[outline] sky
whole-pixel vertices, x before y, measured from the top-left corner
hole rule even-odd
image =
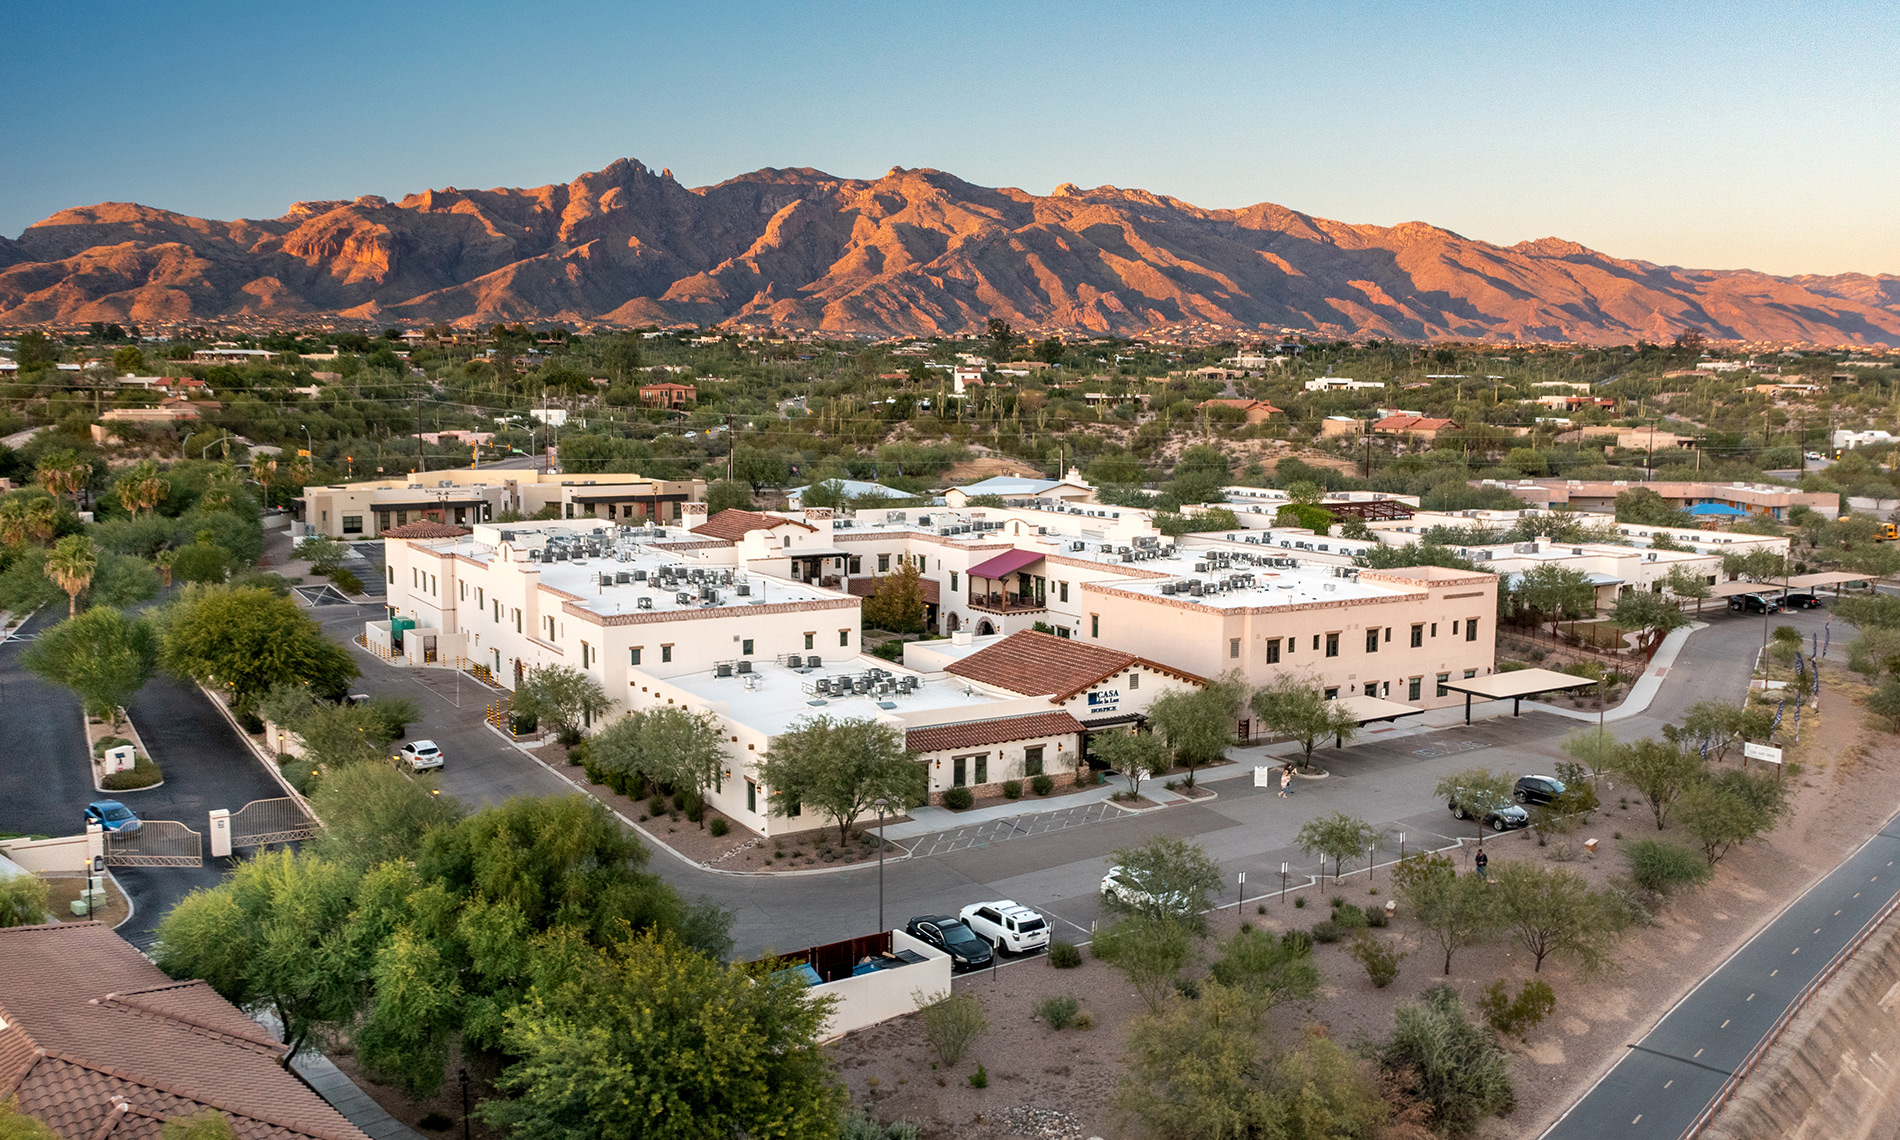
[[[0,234],[11,236],[62,207],[126,200],[212,218],[280,216],[293,201],[560,182],[628,156],[698,187],[766,166],[812,166],[845,177],[876,177],[894,166],[940,168],[975,183],[1046,193],[1063,182],[1143,188],[1214,208],[1264,202],[1358,224],[1423,221],[1498,244],[1556,235],[1619,256],[1698,268],[1752,268],[1778,274],[1900,271],[1900,6],[1888,3],[1503,2],[1159,3],[874,3],[407,0],[359,2],[10,0],[0,6],[0,41],[8,45],[0,98]]]

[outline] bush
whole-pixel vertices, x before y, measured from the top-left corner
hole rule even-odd
[[[278,769],[285,779],[299,794],[309,796],[319,781],[310,762],[285,754],[278,754]]]
[[[438,1112],[433,1111],[423,1116],[418,1122],[418,1126],[426,1130],[440,1132],[450,1129],[454,1123],[452,1119]]]
[[[1034,1006],[1034,1014],[1054,1029],[1061,1030],[1071,1025],[1079,1011],[1079,1003],[1076,998],[1065,996],[1046,998]]]
[[[1310,930],[1311,937],[1316,943],[1329,944],[1338,942],[1342,936],[1342,931],[1338,924],[1330,920],[1323,920],[1314,924]]]
[[[1002,792],[1007,799],[1014,800],[1020,798],[1022,791],[1022,782],[1018,780],[1008,780],[1002,783]]]
[[[1364,911],[1356,905],[1349,903],[1341,903],[1334,906],[1331,919],[1341,930],[1353,930],[1362,929],[1368,925],[1368,920]]]
[[[1046,774],[1039,774],[1032,779],[1031,783],[1036,796],[1047,796],[1053,793],[1054,787],[1054,779]]]
[[[881,1124],[860,1106],[844,1119],[839,1135],[840,1140],[918,1140],[918,1125],[908,1120],[899,1120],[887,1125]]]
[[[1525,982],[1516,998],[1511,998],[1502,980],[1496,980],[1485,989],[1474,1003],[1492,1028],[1501,1034],[1522,1037],[1524,1032],[1538,1025],[1554,1010],[1555,998],[1551,987],[1540,979]]]
[[[533,736],[538,730],[538,720],[534,717],[510,712],[510,726],[513,733],[518,736]]]
[[[705,814],[705,805],[703,799],[694,795],[688,802],[683,812],[689,821],[697,824],[703,822]]]
[[[1347,951],[1366,968],[1370,980],[1378,988],[1385,988],[1400,975],[1400,962],[1409,955],[1395,950],[1394,946],[1362,932]]]
[[[729,825],[726,819],[722,817],[716,817],[707,822],[707,828],[710,834],[715,837],[723,837],[729,833]]]
[[[1627,844],[1622,852],[1629,865],[1630,878],[1641,888],[1662,895],[1668,895],[1684,886],[1699,886],[1711,877],[1713,870],[1701,853],[1682,845],[1658,839],[1642,839]]]
[[[1469,1021],[1457,992],[1442,983],[1425,991],[1418,1001],[1402,1004],[1395,1012],[1395,1031],[1377,1051],[1380,1067],[1400,1084],[1401,1090],[1430,1106],[1435,1127],[1441,1135],[1454,1138],[1468,1136],[1486,1116],[1507,1114],[1516,1106],[1515,1095],[1508,1071],[1508,1059],[1492,1032]]]
[[[585,740],[566,750],[566,758],[569,765],[585,767],[588,763],[589,749],[589,742]]]
[[[977,1069],[968,1079],[970,1087],[978,1089],[986,1088],[988,1084],[987,1070],[980,1062]]]
[[[148,788],[159,784],[163,778],[159,767],[147,757],[137,757],[134,768],[109,774],[101,779],[100,786],[107,791],[124,791]]]
[[[976,1039],[989,1029],[981,1003],[969,994],[956,995],[946,992],[929,995],[920,990],[913,995],[926,1031],[926,1037],[944,1066],[955,1065],[964,1057]]]
[[[108,749],[132,744],[134,742],[115,735],[107,735],[95,743],[93,747],[93,756],[95,760],[103,759],[105,753]]]
[[[1081,951],[1075,945],[1062,941],[1053,941],[1050,945],[1048,955],[1051,966],[1057,969],[1067,969],[1080,967],[1083,962]]]
[[[339,567],[329,573],[330,581],[341,591],[346,594],[359,595],[364,592],[364,584],[359,577],[350,570],[343,567]]]
[[[1389,923],[1387,913],[1383,907],[1374,907],[1368,909],[1365,913],[1368,927],[1385,928]]]
[[[264,731],[264,723],[255,713],[247,711],[239,711],[236,716],[242,730],[249,735],[258,735]]]
[[[1305,896],[1296,896],[1294,903],[1295,908],[1304,908],[1306,905],[1306,900]]]
[[[958,786],[947,789],[943,796],[943,802],[945,806],[953,810],[964,810],[973,806],[974,796],[968,787]]]
[[[1095,1023],[1091,1014],[1085,1010],[1077,1014],[1071,1026],[1078,1030],[1088,1030],[1094,1028]]]
[[[655,794],[648,804],[648,813],[653,816],[661,816],[667,813],[669,807],[667,799],[662,795]]]

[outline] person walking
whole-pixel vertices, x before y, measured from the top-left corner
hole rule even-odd
[[[1474,861],[1477,875],[1488,882],[1488,856],[1480,844]]]
[[[1280,788],[1278,795],[1281,799],[1290,797],[1290,786],[1293,776],[1292,766],[1283,766],[1280,779]]]

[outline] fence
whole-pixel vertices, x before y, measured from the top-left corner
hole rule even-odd
[[[262,846],[271,843],[284,843],[310,838],[320,830],[320,824],[294,800],[286,797],[251,801],[230,816],[231,841],[234,847]]]
[[[0,844],[0,853],[25,870],[37,873],[83,871],[87,868],[91,852],[88,835],[80,835],[38,840],[10,840]]]
[[[167,820],[145,820],[138,830],[130,832],[117,831],[105,833],[105,860],[108,865],[132,867],[198,867],[203,865],[203,835],[181,823]]]
[[[1712,1122],[1791,1024],[1824,985],[1833,979],[1857,951],[1900,907],[1900,893],[1885,904],[1800,992],[1681,1135],[1680,1140],[1696,1140]]]

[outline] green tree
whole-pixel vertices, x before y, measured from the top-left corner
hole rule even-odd
[[[833,719],[821,716],[803,719],[773,739],[757,768],[761,779],[771,790],[768,802],[770,813],[786,817],[803,805],[817,809],[837,826],[841,843],[848,838],[851,825],[881,798],[905,810],[918,802],[918,770],[905,751],[903,736],[898,728],[866,718]]]
[[[1487,1116],[1508,1114],[1517,1104],[1509,1072],[1509,1059],[1490,1030],[1470,1022],[1457,992],[1442,983],[1425,991],[1418,1000],[1397,1007],[1393,1034],[1377,1049],[1380,1066],[1407,1093],[1431,1106],[1433,1127],[1442,1136],[1457,1138],[1470,1135]]]
[[[278,850],[262,852],[238,865],[217,888],[194,890],[165,915],[158,927],[158,965],[174,977],[202,979],[225,998],[240,1007],[264,1006],[278,1019],[293,1055],[312,1042],[312,1036],[339,1031],[351,1021],[360,1006],[361,959],[346,930],[354,907],[358,878],[351,869],[307,854]]]
[[[921,632],[925,624],[926,601],[919,569],[913,561],[905,560],[894,572],[876,578],[874,592],[861,605],[864,625],[897,633]]]
[[[642,769],[650,778],[668,784],[700,801],[720,781],[728,760],[724,750],[725,737],[716,717],[709,713],[692,711],[676,706],[653,708],[636,716],[641,739]]]
[[[1606,773],[1610,771],[1620,749],[1620,744],[1607,729],[1591,729],[1570,735],[1561,742],[1561,749],[1589,771],[1593,785]]]
[[[942,991],[933,994],[918,990],[912,993],[920,1018],[924,1024],[927,1039],[942,1064],[947,1067],[958,1064],[978,1038],[989,1031],[989,1026],[981,1001],[970,993],[958,994]]]
[[[1672,600],[1661,594],[1641,590],[1619,596],[1609,615],[1613,623],[1624,628],[1641,630],[1651,641],[1689,623],[1689,619]]]
[[[1247,692],[1246,685],[1237,672],[1231,671],[1209,681],[1199,690],[1177,689],[1156,699],[1148,710],[1150,724],[1174,753],[1178,761],[1188,769],[1187,787],[1194,787],[1196,767],[1224,759],[1227,747],[1233,743],[1238,711],[1244,706]]]
[[[1485,880],[1475,875],[1458,875],[1450,859],[1436,854],[1411,855],[1394,870],[1399,898],[1412,913],[1428,939],[1444,951],[1444,975],[1449,976],[1454,951],[1481,941],[1495,931],[1498,919],[1494,900]]]
[[[1102,896],[1103,904],[1109,910],[1127,914],[1171,917],[1197,930],[1203,928],[1210,898],[1224,886],[1220,868],[1197,842],[1165,835],[1135,846],[1119,848],[1112,853],[1113,862],[1126,872],[1126,879],[1148,895],[1148,901],[1132,901],[1111,895]]]
[[[1209,976],[1216,982],[1252,996],[1261,1011],[1291,1002],[1307,1000],[1317,993],[1320,979],[1313,957],[1311,940],[1300,932],[1289,931],[1277,938],[1257,929],[1243,929],[1222,943],[1219,955],[1210,968]]]
[[[1174,990],[1175,980],[1194,958],[1196,946],[1195,934],[1187,925],[1168,916],[1149,914],[1131,914],[1097,929],[1090,947],[1094,956],[1122,971],[1152,1012],[1158,1011]]]
[[[1267,1082],[1279,1131],[1268,1133],[1291,1140],[1333,1140],[1378,1136],[1392,1111],[1373,1075],[1359,1061],[1316,1026],[1307,1027],[1300,1045],[1274,1059]]]
[[[69,598],[69,618],[76,615],[77,597],[90,585],[99,565],[99,548],[85,535],[69,535],[59,540],[46,558],[44,569],[46,576],[63,590]]]
[[[543,726],[555,730],[565,744],[571,745],[580,739],[583,723],[605,715],[611,710],[613,702],[599,681],[578,669],[561,665],[547,665],[529,669],[513,695],[511,707],[515,715],[534,719]]]
[[[1128,1071],[1115,1095],[1114,1105],[1122,1114],[1140,1120],[1150,1132],[1167,1140],[1253,1140],[1281,1135],[1271,1130],[1278,1118],[1268,1084],[1268,1071],[1258,1041],[1259,1015],[1250,997],[1215,982],[1204,984],[1199,1001],[1171,1003],[1134,1022],[1130,1030]]]
[[[1683,566],[1674,566],[1663,581],[1669,593],[1679,599],[1694,600],[1699,602],[1712,596],[1712,587],[1703,575],[1689,570]],[[1652,549],[1659,549],[1653,542]]]
[[[49,889],[46,881],[31,873],[19,873],[0,879],[0,928],[45,923],[49,913]]]
[[[1786,809],[1785,785],[1778,776],[1731,770],[1693,784],[1683,791],[1676,809],[1677,823],[1700,845],[1711,867],[1734,846],[1754,841],[1773,828]]]
[[[519,1140],[593,1140],[605,1136],[650,1140],[693,1140],[715,1136],[773,1137],[782,1140],[828,1140],[835,1135],[845,1098],[816,1042],[832,999],[815,999],[792,971],[720,964],[666,936],[647,936],[593,952],[544,957],[526,1001],[508,1015],[502,1046],[515,1058],[498,1083],[513,1098],[486,1102],[481,1117]]]
[[[1544,621],[1569,620],[1588,616],[1595,611],[1595,592],[1584,572],[1554,563],[1541,563],[1524,573],[1513,591],[1513,597],[1530,617],[1534,626],[1541,625]]]
[[[61,1140],[60,1135],[39,1119],[25,1114],[19,1110],[17,1098],[10,1098],[0,1102],[0,1140]]]
[[[1150,732],[1128,731],[1110,731],[1096,734],[1090,742],[1093,756],[1127,779],[1131,793],[1137,796],[1143,779],[1167,768],[1169,764],[1168,749],[1158,736]]]
[[[1633,786],[1649,804],[1659,831],[1665,827],[1670,810],[1687,788],[1703,778],[1703,765],[1699,755],[1666,742],[1646,739],[1628,743],[1619,748],[1611,767]]]
[[[353,867],[360,872],[387,862],[415,860],[426,835],[437,828],[456,823],[464,814],[459,800],[439,794],[388,764],[359,764],[328,772],[309,798],[316,814],[324,823],[324,831],[308,845],[310,851],[332,862]]]
[[[312,535],[301,540],[295,548],[295,557],[312,562],[312,573],[326,577],[340,568],[352,551],[345,543],[325,535]]]
[[[1890,677],[1874,692],[1867,697],[1866,702],[1868,709],[1877,715],[1887,719],[1895,732],[1900,732],[1900,677]]]
[[[160,661],[168,669],[203,684],[228,690],[240,712],[252,712],[258,698],[277,684],[306,684],[319,693],[338,697],[359,671],[348,653],[329,638],[294,602],[265,588],[238,586],[193,586],[159,616]]]
[[[1594,972],[1606,962],[1621,927],[1617,912],[1576,873],[1536,863],[1519,860],[1496,863],[1489,872],[1497,884],[1496,903],[1500,922],[1534,958],[1534,972],[1540,972],[1544,959],[1554,954],[1570,956],[1587,972]]]
[[[1708,742],[1710,760],[1718,764],[1726,760],[1730,752],[1749,740],[1766,740],[1770,730],[1773,715],[1766,709],[1719,700],[1711,700],[1694,703],[1685,711],[1678,737],[1684,747],[1700,750],[1704,741]]]
[[[1339,880],[1345,858],[1366,854],[1382,834],[1366,821],[1338,812],[1329,815],[1309,820],[1296,835],[1294,842],[1307,855],[1320,854],[1322,859],[1331,857],[1335,863],[1334,880]]]
[[[1515,783],[1510,775],[1475,768],[1461,771],[1439,780],[1435,786],[1435,796],[1449,805],[1457,817],[1476,819],[1478,838],[1482,839],[1484,824],[1489,816],[1511,802]]]
[[[752,510],[754,506],[751,494],[743,484],[720,480],[708,486],[706,500],[709,517],[728,509]]]
[[[123,708],[151,677],[158,657],[158,640],[150,622],[101,605],[49,629],[24,655],[25,666],[40,676],[73,690],[80,698],[88,717],[111,721],[116,727],[123,723]]]
[[[1382,569],[1404,568],[1420,566],[1434,566],[1465,570],[1476,570],[1478,566],[1448,547],[1427,541],[1393,546],[1382,545],[1368,548],[1354,556],[1354,564],[1363,568]]]
[[[306,758],[330,770],[376,762],[387,756],[387,748],[393,738],[386,721],[371,708],[361,705],[334,705],[326,702],[315,705],[291,727],[300,738]]]
[[[1655,526],[1694,527],[1695,520],[1682,511],[1668,505],[1667,501],[1649,487],[1636,486],[1617,494],[1615,504],[1616,522]]]
[[[1261,725],[1271,733],[1287,737],[1299,743],[1302,749],[1300,768],[1310,767],[1313,751],[1319,742],[1329,737],[1345,742],[1358,734],[1359,721],[1344,704],[1326,698],[1317,680],[1288,673],[1277,676],[1252,694],[1251,706]]]
[[[37,491],[9,494],[0,503],[0,536],[9,546],[20,546],[30,542],[44,543],[53,536],[58,526],[60,513],[59,506],[53,499]]]

